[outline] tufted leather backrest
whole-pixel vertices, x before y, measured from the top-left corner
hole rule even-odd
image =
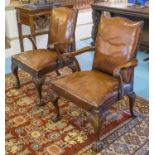
[[[68,7],[60,7],[58,8],[53,8],[51,13],[51,17],[50,21],[51,21],[50,25],[50,29],[49,36],[48,44],[51,44],[57,42],[67,42],[72,40],[74,43],[75,45],[75,31],[76,23],[77,19],[78,11]],[[68,50],[73,50],[72,47],[68,46],[63,46],[60,48],[62,53],[64,52],[68,52]],[[75,46],[74,44],[73,46]]]
[[[139,41],[141,31],[142,23],[143,22],[134,22],[128,19],[120,17],[114,17],[112,18],[103,16],[102,14],[99,25],[98,30],[95,47],[95,53],[93,65],[93,69],[101,70],[102,71],[111,74],[113,73],[114,68],[118,66],[126,63],[136,56],[138,43]],[[123,79],[127,82],[129,82],[131,75],[132,69],[128,69],[123,71]]]

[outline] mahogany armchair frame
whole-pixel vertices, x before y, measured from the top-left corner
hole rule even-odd
[[[72,38],[67,42],[56,42],[52,44],[49,43],[49,39],[48,42],[47,49],[53,51],[53,50],[57,53],[58,57],[58,61],[57,62],[53,62],[51,65],[46,67],[41,70],[38,71],[34,70],[28,66],[15,59],[12,56],[11,60],[12,62],[11,66],[12,72],[15,77],[15,83],[14,88],[19,89],[20,87],[20,82],[18,74],[18,68],[20,68],[29,73],[32,77],[32,81],[34,82],[37,92],[38,96],[37,103],[38,106],[41,106],[45,104],[43,101],[42,96],[41,89],[42,91],[42,86],[45,80],[45,75],[50,72],[55,71],[57,75],[61,75],[60,74],[58,70],[63,67],[68,66],[73,72],[78,71],[80,71],[80,66],[76,58],[75,57],[63,59],[61,51],[59,47],[62,45],[70,46],[71,48],[69,52],[75,50],[75,31],[77,18],[78,14],[78,10],[76,10],[74,9],[75,14],[74,27],[72,33]],[[30,40],[32,44],[33,50],[36,50],[37,48],[34,38],[28,35],[24,37]],[[71,8],[70,4],[69,6],[67,6],[65,7]],[[50,36],[50,31],[51,29],[50,27],[49,34]],[[54,64],[57,63],[57,65]],[[50,37],[49,35],[48,38]]]
[[[129,99],[129,106],[130,112],[132,117],[136,117],[135,116],[133,109],[135,101],[136,94],[135,93],[133,90],[133,74],[132,76],[132,80],[128,83],[124,82],[121,73],[123,69],[130,68],[134,68],[138,63],[138,62],[135,58],[133,59],[127,63],[117,67],[114,69],[113,76],[117,78],[119,81],[119,91],[118,89],[119,95],[119,99],[113,98],[108,102],[102,106],[96,108],[91,109],[93,108],[84,107],[86,106],[82,104],[81,105],[79,101],[78,104],[79,105],[83,108],[88,111],[90,117],[89,118],[90,121],[94,129],[96,137],[96,142],[93,146],[93,150],[94,152],[98,152],[103,148],[102,143],[101,143],[99,138],[100,130],[104,121],[106,120],[106,111],[117,101],[121,100],[123,97],[123,96],[127,95]],[[52,118],[53,122],[55,122],[59,121],[61,117],[60,115],[59,104],[58,106],[59,95],[53,90],[51,90],[50,96],[52,103],[54,106],[56,111],[56,115],[53,117]],[[93,46],[89,46],[76,51],[74,51],[70,53],[62,54],[63,58],[70,58],[83,53],[92,51],[96,48]],[[64,97],[70,100],[67,96],[66,93],[63,93],[62,97]],[[125,86],[126,87],[128,88],[126,90]],[[125,92],[124,90],[125,89]],[[72,99],[71,100],[72,102]]]

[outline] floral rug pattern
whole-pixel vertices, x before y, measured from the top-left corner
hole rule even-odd
[[[46,105],[39,107],[36,106],[36,92],[34,84],[32,83],[30,75],[20,70],[19,75],[21,83],[21,89],[13,89],[14,79],[13,74],[6,75],[6,127],[6,155],[94,155],[91,148],[94,142],[94,132],[92,127],[88,120],[88,114],[84,110],[70,102],[62,98],[59,100],[60,106],[61,120],[56,123],[52,122],[51,117],[55,114],[53,106],[48,96],[50,90],[49,86],[51,80],[57,78],[55,73],[48,74],[42,91],[43,97],[46,101]],[[118,155],[127,154],[143,155],[148,154],[148,140],[149,128],[148,121],[149,105],[147,101],[139,97],[136,98],[135,112],[137,116],[136,118],[131,118],[128,109],[128,99],[126,98],[116,104],[108,111],[108,115],[104,124],[100,136],[105,148],[97,155]],[[65,68],[60,71],[63,75],[70,74],[69,68]]]

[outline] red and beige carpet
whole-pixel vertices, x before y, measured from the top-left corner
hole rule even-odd
[[[21,82],[21,87],[19,90],[13,89],[14,78],[11,74],[6,76],[6,109],[5,107],[6,115],[6,141],[5,145],[6,155],[93,155],[91,148],[94,142],[94,134],[93,129],[87,118],[88,117],[86,112],[72,103],[64,99],[59,99],[61,112],[62,119],[56,123],[52,122],[50,118],[54,115],[54,108],[49,99],[48,96],[50,90],[49,87],[50,80],[55,79],[56,75],[55,73],[49,74],[46,79],[45,85],[43,87],[43,96],[46,102],[46,106],[38,107],[36,105],[36,91],[34,85],[31,80],[31,77],[26,73],[21,70],[19,74]],[[108,115],[106,121],[103,126],[100,136],[104,145],[104,149],[98,154],[101,155],[121,155],[125,154],[128,155],[132,154],[137,155],[144,155],[148,154],[149,145],[148,147],[149,126],[148,123],[149,123],[148,116],[149,110],[148,105],[149,107],[148,101],[145,100],[139,97],[136,98],[135,112],[137,116],[136,118],[131,118],[128,109],[128,99],[126,98],[119,102],[113,107],[108,111]],[[64,74],[71,72],[66,68],[60,71]]]

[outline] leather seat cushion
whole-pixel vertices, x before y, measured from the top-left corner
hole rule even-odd
[[[106,101],[110,99],[111,97],[118,96],[118,80],[115,78],[102,72],[95,70],[91,71],[87,71],[77,72],[69,75],[63,78],[52,82],[52,85],[55,91],[61,96],[61,95],[64,96],[64,95],[67,91],[67,95],[71,96],[71,98],[77,98],[78,100],[83,102],[89,104],[94,107],[98,107],[102,105]]]
[[[40,70],[45,68],[55,63],[56,65],[58,57],[56,52],[54,51],[52,51],[44,49],[38,49],[36,50],[32,50],[24,52],[21,53],[13,56],[13,59],[15,59],[24,64],[32,69],[36,71],[40,71]]]

